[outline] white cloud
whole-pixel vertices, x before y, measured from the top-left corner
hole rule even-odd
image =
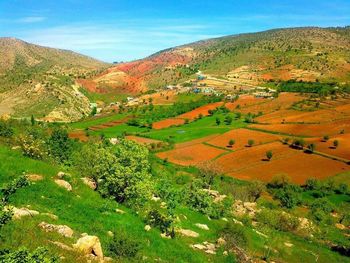
[[[37,16],[27,16],[29,17],[24,17],[16,20],[16,22],[21,23],[36,23],[41,22],[47,19],[45,18],[47,17]]]

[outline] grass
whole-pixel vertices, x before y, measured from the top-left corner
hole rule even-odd
[[[165,141],[170,140],[176,143],[186,142],[191,140],[200,138],[215,134],[222,134],[231,130],[241,128],[247,125],[241,120],[233,121],[231,125],[227,125],[223,123],[217,125],[215,121],[218,116],[222,121],[225,115],[219,114],[213,116],[205,117],[196,121],[183,125],[179,127],[171,127],[159,130],[152,130],[140,135],[154,139]]]
[[[87,119],[69,124],[69,127],[75,129],[83,129],[88,128],[92,126],[98,125],[113,121],[118,120],[120,120],[128,116],[128,115],[124,113],[122,114],[117,113],[119,114],[113,114],[105,116],[99,117],[101,116],[87,118]]]

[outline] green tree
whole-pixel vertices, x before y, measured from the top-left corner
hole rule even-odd
[[[326,136],[323,136],[323,141],[326,142],[329,140],[329,136],[328,135],[324,135]]]
[[[66,161],[70,158],[73,151],[73,141],[69,138],[67,130],[59,128],[58,129],[54,129],[48,141],[48,150],[50,155],[57,160],[57,161],[62,163]]]
[[[339,141],[338,140],[334,140],[333,143],[334,148],[337,148],[339,145]]]
[[[271,160],[273,156],[273,152],[270,150],[266,152],[266,158],[270,161]]]
[[[219,126],[221,122],[220,118],[218,116],[216,119],[216,124]]]
[[[314,152],[316,147],[314,143],[312,143],[308,145],[307,148],[309,152],[313,153]]]
[[[231,125],[233,120],[231,116],[227,115],[229,116],[226,116],[224,121],[226,125]]]
[[[230,139],[228,143],[229,147],[231,147],[232,148],[235,143],[235,140],[231,139],[231,141]]]
[[[31,115],[31,125],[34,126],[35,124],[35,120],[34,115]]]
[[[255,141],[253,139],[249,139],[248,142],[248,146],[251,147],[254,145]]]

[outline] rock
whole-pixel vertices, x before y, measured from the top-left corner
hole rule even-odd
[[[113,258],[109,257],[104,257],[103,261],[104,259],[104,262],[112,262],[113,260]]]
[[[120,214],[125,214],[126,212],[120,209],[116,209],[115,211]]]
[[[57,218],[59,217],[55,215],[50,213],[42,213],[41,215],[47,216],[52,219],[55,220],[59,219]]]
[[[151,199],[151,200],[156,202],[160,201],[161,198],[157,197],[153,195]]]
[[[200,235],[196,232],[191,230],[185,229],[177,229],[176,232],[177,232],[183,236],[196,238],[197,237]]]
[[[217,253],[213,250],[209,249],[204,251],[206,252],[205,253],[214,255]]]
[[[30,175],[26,175],[26,176],[28,180],[33,182],[38,181],[39,181],[43,180],[43,176],[42,175],[34,174],[28,174]]]
[[[7,209],[5,210],[12,209],[13,213],[13,219],[19,219],[23,217],[30,216],[32,217],[36,215],[39,215],[39,212],[34,210],[29,210],[31,209],[23,208],[9,207],[4,209]]]
[[[284,245],[290,248],[294,246],[292,243],[286,242],[285,241]]]
[[[166,203],[165,202],[161,202],[160,207],[162,208],[166,208]]]
[[[233,218],[234,219],[232,219],[235,224],[239,224],[239,225],[243,226],[243,223],[240,221]]]
[[[65,188],[67,191],[72,191],[72,186],[67,181],[59,179],[57,179],[56,178],[55,183],[61,187]]]
[[[98,237],[94,236],[84,235],[84,236],[79,239],[78,239],[77,243],[73,245],[74,248],[81,253],[86,256],[90,256],[90,255],[95,257],[98,259],[103,260],[103,253],[102,249],[101,244]]]
[[[48,241],[51,243],[62,249],[69,251],[72,251],[73,249],[73,248],[63,243],[56,241]]]
[[[258,214],[261,210],[262,209],[257,209],[257,203],[255,202],[243,202],[240,200],[236,200],[233,205],[233,214],[237,216],[242,216],[246,214],[251,217],[254,217],[257,212]]]
[[[265,238],[268,238],[268,236],[257,230],[253,229],[254,232],[261,236]]]
[[[196,223],[195,225],[199,228],[205,230],[209,230],[209,227],[205,224]]]
[[[47,232],[56,232],[65,237],[72,237],[74,232],[71,228],[65,225],[57,225],[49,224],[45,222],[41,222],[38,226]]]
[[[119,139],[117,138],[110,138],[110,143],[114,145],[118,144],[119,143]]]
[[[342,224],[338,223],[335,224],[336,228],[337,228],[341,230],[345,230],[346,228],[346,226]]]
[[[224,217],[220,219],[224,221],[227,222],[228,222],[228,219]]]
[[[15,150],[21,149],[21,147],[19,146],[14,146],[10,149]]]
[[[60,180],[61,179],[66,175],[65,173],[60,171],[61,172],[58,172],[57,176]]]
[[[228,251],[224,251],[223,254],[224,256],[228,256]]]
[[[214,202],[217,203],[218,203],[224,200],[227,196],[225,195],[219,195],[221,194],[217,191],[209,189],[204,189],[202,190],[208,193],[214,198]]]
[[[160,236],[163,238],[167,239],[171,239],[171,236],[170,236],[165,233],[161,233]]]
[[[217,242],[217,246],[222,246],[226,245],[227,241],[226,243],[226,240],[220,237],[217,241],[216,244]]]
[[[90,178],[86,177],[82,178],[81,179],[85,185],[86,185],[93,190],[96,190],[97,186],[96,182]]]
[[[201,244],[195,244],[190,246],[195,249],[202,250],[206,249],[206,246]]]
[[[145,232],[146,230],[147,232],[151,230],[151,226],[150,225],[146,225],[144,228]]]
[[[113,237],[114,235],[115,234],[111,231],[108,231],[107,234],[108,236]]]

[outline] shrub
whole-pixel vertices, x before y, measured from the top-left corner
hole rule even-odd
[[[7,121],[0,120],[0,137],[4,137],[9,138],[13,136],[14,132],[14,130]]]
[[[271,160],[273,156],[273,152],[270,150],[266,152],[266,156],[269,161]]]
[[[68,133],[66,130],[62,129],[54,129],[52,133],[47,143],[48,143],[49,154],[59,162],[62,163],[68,160],[71,156],[73,149],[73,141],[68,137]]]
[[[329,140],[329,136],[328,135],[324,135],[326,136],[323,136],[323,141],[326,142]]]
[[[283,174],[279,174],[279,175],[274,176],[271,181],[268,185],[270,187],[275,188],[279,188],[284,187],[289,184],[291,183],[291,178],[287,175]]]
[[[14,263],[17,262],[40,263],[38,262],[48,263],[52,263],[59,262],[57,257],[56,257],[49,255],[48,251],[45,247],[40,247],[38,248],[32,252],[25,248],[21,248],[15,251],[0,251],[0,262]]]
[[[227,250],[231,250],[233,246],[234,247],[242,247],[244,248],[248,246],[248,236],[243,226],[230,222],[226,224],[226,225],[221,231],[221,236],[225,239],[226,243],[226,246],[225,244]]]
[[[286,187],[278,189],[274,195],[274,197],[280,200],[281,204],[282,207],[291,208],[292,208],[297,205],[300,201],[297,193],[290,188],[292,187]]]
[[[155,209],[154,209],[150,211],[147,216],[147,220],[150,225],[154,227],[158,227],[162,233],[171,234],[169,233],[173,232],[171,228],[172,226],[173,220],[170,215],[166,215]]]
[[[251,147],[253,146],[255,142],[254,141],[253,139],[249,139],[248,142],[248,146]]]
[[[199,175],[205,183],[209,186],[213,184],[215,177],[217,177],[222,174],[223,174],[223,170],[215,163],[211,161],[206,161],[208,162],[203,162],[198,165],[199,173]]]
[[[124,231],[118,231],[120,232],[114,233],[113,239],[107,244],[107,248],[111,255],[116,257],[135,258],[138,254],[141,247],[140,242],[137,238],[133,238],[128,236]]]
[[[230,139],[228,143],[229,147],[231,147],[232,148],[235,143],[235,140],[231,139],[231,141]]]
[[[34,138],[33,136],[29,135],[22,135],[20,136],[19,137],[19,144],[25,156],[35,159],[43,159],[46,153],[44,149],[44,146],[43,141]]]
[[[338,140],[334,140],[333,143],[334,148],[337,148],[339,145],[339,141]]]

